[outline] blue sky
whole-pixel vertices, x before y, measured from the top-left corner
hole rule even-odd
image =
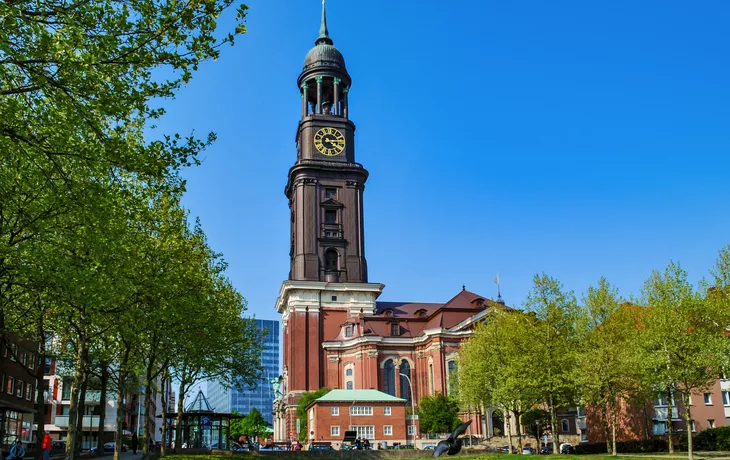
[[[664,267],[670,259],[681,261],[694,282],[707,274],[720,247],[730,243],[730,180],[730,70],[727,29],[730,3],[723,1],[525,1],[329,0],[328,5],[329,31],[353,78],[349,115],[357,125],[356,157],[371,172],[365,191],[366,253],[371,281],[387,285],[381,300],[447,301],[465,285],[470,290],[496,298],[495,275],[500,274],[503,296],[510,305],[521,306],[535,273],[545,271],[579,295],[603,274],[626,296],[637,293],[652,269]],[[273,305],[288,270],[288,210],[284,191],[288,169],[296,158],[294,138],[301,107],[295,80],[319,30],[319,0],[251,0],[246,33],[216,61],[205,64],[175,100],[166,104],[168,111],[158,131],[218,133],[218,141],[203,155],[204,165],[184,172],[189,186],[183,203],[201,220],[213,247],[225,255],[233,283],[249,301],[249,312],[263,319],[278,319]]]

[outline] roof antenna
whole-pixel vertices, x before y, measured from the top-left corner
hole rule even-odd
[[[501,304],[504,304],[504,302],[502,298],[501,299],[500,285],[500,281],[498,273],[497,274],[494,280],[494,283],[497,284],[498,289],[498,293],[497,302]]]

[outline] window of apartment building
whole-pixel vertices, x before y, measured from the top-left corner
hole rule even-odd
[[[23,397],[24,387],[24,381],[20,380],[19,379],[16,385],[16,397],[21,398]]]
[[[696,425],[694,420],[690,420],[691,431],[694,432],[696,431]]]
[[[6,393],[11,395],[14,393],[15,383],[15,379],[12,375],[7,377],[6,386]]]
[[[17,344],[11,344],[11,358],[10,358],[13,362],[17,361]]]
[[[339,406],[332,406],[331,409],[331,415],[334,416],[339,416]]]
[[[561,432],[565,433],[569,432],[569,422],[567,419],[563,419],[562,421],[561,419]]]
[[[411,436],[415,436],[415,425],[408,425],[407,430],[407,435]]]
[[[704,401],[705,405],[712,405],[711,393],[705,393],[704,396]]]
[[[71,388],[72,384],[71,379],[64,379],[62,382],[62,398],[61,396],[62,401],[65,401],[70,400],[71,396]]]
[[[330,436],[333,437],[339,437],[340,435],[340,431],[339,426],[331,426],[330,429]]]
[[[24,351],[20,353],[21,358],[21,362],[24,366],[27,365],[28,355],[29,354],[25,351]]]
[[[346,389],[348,390],[352,390],[354,389],[354,385],[352,381],[348,381],[347,383],[346,381]]]
[[[46,376],[50,376],[51,374],[51,372],[52,358],[45,358],[44,367],[44,375]]]
[[[713,419],[709,419],[707,420],[708,424],[708,428],[710,429],[715,428],[715,420]]]
[[[350,406],[350,415],[355,416],[372,416],[373,414],[373,410],[372,406]]]
[[[350,431],[356,431],[357,437],[364,438],[371,440],[375,439],[375,429],[374,425],[369,425],[365,426],[350,426]]]
[[[662,422],[654,421],[652,429],[652,434],[655,435],[662,435],[666,434],[667,428],[666,422]]]
[[[725,406],[730,406],[730,391],[724,391],[722,392],[723,404]]]
[[[385,406],[384,409],[384,416],[391,416],[391,407],[389,406]]]
[[[33,385],[31,383],[27,383],[26,386],[25,396],[28,401],[32,400],[33,389]]]
[[[392,426],[390,425],[384,425],[383,430],[383,432],[384,436],[392,436]]]
[[[666,395],[662,395],[658,396],[654,401],[654,405],[657,406],[667,406],[667,402]],[[674,395],[672,395],[672,406],[676,408],[676,405]]]
[[[28,367],[30,370],[34,370],[35,368],[36,359],[37,359],[34,353],[30,352],[32,353],[29,353],[29,358]]]

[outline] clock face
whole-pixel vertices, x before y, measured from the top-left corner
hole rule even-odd
[[[346,142],[343,134],[335,128],[330,128],[326,127],[318,130],[314,138],[314,144],[318,151],[324,155],[329,156],[336,156],[340,154],[344,151]]]

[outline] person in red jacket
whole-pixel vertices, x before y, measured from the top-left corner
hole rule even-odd
[[[43,452],[44,460],[49,460],[50,455],[52,448],[52,444],[50,435],[46,432],[43,437],[42,444],[42,448]]]

